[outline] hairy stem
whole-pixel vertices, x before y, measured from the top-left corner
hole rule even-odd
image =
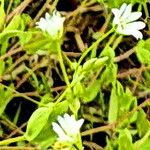
[[[1,141],[0,140],[0,145],[7,145],[15,142],[24,141],[25,139],[25,137],[24,136],[20,136],[18,137],[12,138]]]

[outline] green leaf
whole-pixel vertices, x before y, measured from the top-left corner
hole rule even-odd
[[[28,141],[30,141],[36,138],[38,134],[39,134],[46,124],[49,118],[49,116],[53,109],[54,105],[55,104],[51,103],[46,107],[43,107],[39,108],[35,111],[34,112],[30,118],[27,125],[27,129],[25,135],[25,136]]]
[[[117,140],[108,139],[108,137],[106,137],[106,140],[107,144],[105,148],[107,150],[117,150],[118,149],[118,145]]]
[[[150,140],[150,130],[144,135],[145,136],[134,143],[134,149],[147,150],[149,150],[150,146],[150,142],[149,144]]]
[[[4,9],[4,0],[0,0],[0,18],[1,16],[0,21],[0,31],[4,28],[5,20],[6,15]]]
[[[80,105],[81,105],[79,100],[76,96],[76,98],[73,98],[67,101],[69,102],[69,107],[73,114],[77,117],[78,115],[78,110],[80,109]]]
[[[107,57],[105,56],[109,57],[108,64],[107,62],[105,70],[102,72],[101,79],[100,78],[101,82],[100,84],[103,86],[101,87],[107,88],[107,86],[108,86],[116,81],[117,75],[117,65],[115,64],[114,63],[115,52],[114,51],[110,46],[106,46],[108,47],[105,47],[103,51],[101,52],[100,56],[104,56]]]
[[[150,122],[146,119],[146,115],[144,111],[142,109],[138,111],[137,119],[136,124],[138,132],[140,137],[143,137],[150,129]]]
[[[111,123],[117,120],[119,108],[119,104],[118,100],[119,100],[118,96],[117,89],[116,85],[114,83],[113,88],[111,92],[111,95],[110,100],[109,107],[108,122]]]
[[[83,98],[82,99],[83,102],[86,103],[91,102],[93,99],[94,101],[94,99],[97,95],[100,90],[100,81],[98,80],[96,80],[86,88],[85,89],[84,93],[82,95]]]
[[[53,101],[54,99],[52,95],[52,93],[46,93],[45,95],[41,97],[41,101],[39,101],[43,104],[48,104],[48,103]]]
[[[132,137],[130,131],[127,129],[123,129],[125,130],[121,130],[119,134],[118,144],[119,146],[118,150],[134,150],[134,148],[132,142]]]
[[[115,53],[113,49],[109,46],[106,46],[103,50],[100,55],[102,57],[106,56],[109,57],[111,63],[112,61],[113,63],[114,56],[115,58]]]
[[[107,55],[106,57],[98,58],[91,58],[91,59],[86,61],[83,65],[83,71],[87,72],[86,71],[94,70],[98,69],[105,64],[108,59]]]
[[[5,109],[7,105],[13,97],[13,95],[12,91],[8,90],[10,89],[5,89],[1,84],[0,86],[0,116],[1,116]]]
[[[135,107],[136,107],[137,103],[136,105],[136,99],[133,95],[131,91],[130,92],[129,88],[126,88],[126,91],[122,94],[122,98],[121,95],[119,96],[121,97],[120,104],[119,103],[120,109],[119,116],[123,115],[126,111],[127,112]]]
[[[73,91],[70,89],[68,91],[66,95],[66,99],[69,105],[70,110],[72,111],[75,116],[77,116],[79,108],[80,108],[80,103],[79,98],[82,91],[79,90],[81,89],[77,89],[76,86],[82,89],[80,86],[81,84],[79,81],[74,88]]]
[[[56,133],[53,130],[51,124],[57,120],[58,115],[61,115],[65,113],[66,111],[67,113],[68,107],[68,102],[66,101],[62,101],[64,102],[61,102],[54,106],[52,111],[49,116],[47,123],[45,124],[40,132],[31,142],[32,143],[37,144],[42,148],[44,149],[45,147],[45,149],[50,146],[52,146],[52,145],[55,141],[57,137]],[[36,124],[35,127],[37,126]]]
[[[32,37],[28,42],[23,45],[23,47],[26,51],[29,54],[33,54],[38,53],[39,49],[40,50],[44,52],[51,53],[49,54],[53,53],[56,54],[58,51],[58,45],[60,44],[59,41],[56,40],[55,42],[51,37],[46,34],[41,33],[43,32],[37,31],[36,32],[32,32]]]
[[[92,68],[95,62],[96,62],[97,58],[91,58],[91,59],[86,61],[83,65],[83,71],[87,71],[91,69],[91,66]]]
[[[1,55],[5,54],[9,43],[9,39],[13,37],[19,37],[20,40],[18,41],[22,44],[25,43],[31,38],[31,34],[23,31],[17,30],[10,30],[6,31],[3,31],[0,35],[0,45],[2,45],[1,51]]]
[[[146,65],[150,65],[150,58],[149,60],[150,56],[150,53],[149,40],[145,41],[144,40],[140,40],[136,47],[136,54],[138,59],[142,64]]]
[[[20,15],[15,15],[10,22],[5,28],[4,31],[15,30],[19,30],[24,31],[26,27],[31,20],[30,16],[27,14],[18,14]]]
[[[4,31],[15,30],[19,30],[24,31],[27,24],[31,19],[30,19],[29,15],[23,14],[21,15],[15,15],[14,17],[4,30]]]
[[[106,67],[104,71],[102,73],[100,80],[101,83],[99,84],[101,84],[103,88],[108,88],[106,87],[115,82],[116,82],[117,74],[117,65],[113,64],[115,63],[111,63],[107,65],[106,66]]]
[[[150,150],[150,138],[149,138],[145,141],[143,141],[145,142],[140,145],[140,150]]]
[[[143,84],[145,87],[146,88],[148,89],[144,92],[148,92],[150,87],[149,80],[150,82],[150,71],[149,70],[145,70],[144,72],[143,70],[143,76],[142,81],[143,79]]]
[[[74,96],[78,97],[82,95],[83,95],[84,91],[85,93],[85,88],[83,84],[79,81],[79,82],[76,83],[73,88],[73,92]]]
[[[131,110],[137,105],[136,100],[136,99],[132,94],[128,88],[127,88],[125,92],[123,88],[123,87],[117,80],[117,82],[113,84],[113,88],[111,94],[109,107],[109,111],[108,120],[110,123],[115,121],[120,117],[126,113]],[[129,118],[120,124],[123,125],[127,123],[129,123],[136,120],[137,115],[136,112],[130,117],[130,120]]]
[[[2,76],[5,70],[5,62],[2,60],[0,60],[0,76]]]
[[[1,55],[5,54],[8,46],[9,44],[9,39],[13,37],[19,37],[19,41],[21,45],[22,45],[28,41],[31,37],[31,32],[23,32],[29,20],[29,16],[24,14],[22,15],[16,15],[11,21],[8,25],[3,31],[0,35],[0,39],[1,51]]]

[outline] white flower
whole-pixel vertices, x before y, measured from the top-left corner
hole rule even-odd
[[[45,18],[41,18],[39,22],[36,23],[37,27],[46,32],[48,32],[51,37],[56,38],[58,37],[59,39],[62,35],[63,31],[63,25],[65,18],[60,16],[60,13],[58,11],[54,11],[52,15],[51,15],[48,13],[45,14]]]
[[[120,9],[114,8],[113,7],[112,11],[115,17],[114,18],[113,22],[113,26],[116,26],[116,29],[117,33],[125,35],[132,35],[137,39],[142,39],[143,37],[142,33],[139,30],[144,28],[145,27],[145,23],[141,21],[135,21],[140,18],[142,14],[141,12],[131,12],[132,10],[132,5],[130,4],[128,5],[124,3],[124,5],[123,3]]]
[[[74,142],[76,142],[77,139],[80,134],[80,129],[84,121],[84,119],[81,119],[77,121],[73,115],[69,116],[68,114],[64,114],[64,117],[59,116],[58,119],[58,124],[53,122],[52,124],[53,128],[53,130],[57,133],[58,137],[58,141]]]

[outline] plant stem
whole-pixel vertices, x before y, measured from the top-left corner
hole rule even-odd
[[[16,137],[14,138],[8,139],[1,141],[0,140],[0,145],[7,145],[15,142],[24,141],[25,139],[25,137],[23,136],[18,136],[20,137]]]
[[[118,46],[122,40],[123,36],[124,35],[120,35],[115,41],[113,44],[112,48],[113,48],[114,51]]]
[[[145,12],[146,20],[146,22],[149,17],[148,7],[146,3],[143,3],[144,10]],[[148,23],[147,23],[149,31],[150,29],[150,24]]]
[[[87,54],[94,48],[103,40],[110,34],[114,31],[114,28],[110,29],[107,33],[104,34],[95,42],[87,49],[84,51],[78,62],[78,65],[80,65],[80,64]]]
[[[58,57],[60,65],[64,78],[65,81],[68,87],[70,84],[67,73],[66,72],[65,66],[63,61],[61,47],[60,49],[60,44],[58,43],[57,42],[58,46],[57,44],[58,48],[57,46],[58,50]]]

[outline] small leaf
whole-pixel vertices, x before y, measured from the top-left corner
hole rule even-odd
[[[150,58],[149,60],[150,56],[150,47],[149,49],[148,44],[149,46],[148,41],[140,40],[137,46],[136,47],[136,54],[138,59],[142,64],[146,65],[150,65]]]
[[[100,90],[100,82],[97,80],[96,79],[93,83],[86,88],[85,89],[85,90],[82,96],[83,97],[82,101],[85,103],[91,102],[93,99],[94,101],[94,99]]]
[[[150,150],[150,138],[148,138],[147,140],[146,138],[146,141],[143,141],[145,142],[140,145],[140,150]]]
[[[94,64],[97,59],[98,58],[91,58],[91,59],[86,61],[83,65],[83,71],[87,71],[91,69],[91,66],[92,68]]]
[[[111,63],[113,60],[115,56],[115,53],[113,49],[109,46],[106,46],[101,53],[100,56],[104,56],[102,57],[106,56],[109,57],[110,60],[112,60]]]
[[[4,0],[0,0],[0,18],[1,16],[0,21],[0,31],[4,28],[5,20],[6,15],[4,9]]]
[[[30,118],[27,125],[27,129],[25,135],[26,139],[29,141],[30,141],[36,138],[41,131],[43,129],[47,122],[49,118],[49,116],[53,109],[54,104],[52,103],[50,103],[48,107],[43,107],[39,108],[35,111],[34,112]]]
[[[115,83],[113,84],[113,88],[111,93],[109,109],[109,118],[108,116],[109,122],[112,122],[117,120],[117,119],[134,108],[137,104],[136,101],[137,101],[135,97],[132,94],[128,88],[127,88],[125,92],[123,88],[123,87],[120,83],[118,80],[115,85]],[[126,120],[125,120],[119,125],[121,126],[125,125],[133,121],[135,121],[137,116],[136,111],[131,117]]]
[[[134,143],[134,149],[147,150],[149,150],[150,146],[149,141],[150,143],[150,137],[149,139],[150,135],[150,130],[143,136],[144,137],[138,140]]]
[[[13,97],[13,95],[12,91],[8,90],[10,89],[5,89],[1,84],[0,86],[0,116],[1,116],[5,109],[7,105]]]
[[[83,95],[84,91],[85,93],[85,88],[81,82],[77,82],[73,88],[73,94],[78,97],[81,95]]]
[[[132,138],[131,134],[128,129],[123,129],[125,130],[121,130],[119,134],[118,145],[119,145],[119,149],[117,150],[134,150],[134,148],[132,142]]]
[[[5,62],[2,60],[0,60],[0,76],[2,76],[5,70]]]
[[[28,54],[34,54],[38,52],[39,50],[47,52],[51,54],[52,53],[56,54],[58,51],[58,45],[60,44],[59,41],[56,40],[55,42],[50,36],[39,31],[35,31],[37,32],[32,32],[32,37],[28,42],[23,45],[24,49],[26,50]]]
[[[71,99],[67,102],[69,102],[69,107],[73,114],[77,117],[78,113],[78,111],[80,108],[80,102],[78,98],[75,98]]]
[[[138,132],[140,137],[143,137],[150,129],[150,122],[146,119],[146,115],[144,111],[142,109],[140,110],[139,111],[137,115],[137,119],[136,124]]]
[[[118,116],[118,114],[119,104],[118,99],[119,101],[116,87],[115,83],[111,92],[111,94],[109,106],[109,107],[108,122],[111,123],[115,121],[116,121],[116,120]]]
[[[20,14],[22,15],[15,15],[11,21],[6,27],[4,30],[4,31],[15,30],[19,30],[24,31],[25,29],[25,28],[31,19],[29,15],[25,14]]]
[[[108,57],[102,57],[100,58],[92,58],[84,63],[83,66],[83,71],[87,72],[86,71],[94,70],[98,69],[105,64],[108,59]]]
[[[106,68],[102,73],[100,80],[101,83],[100,84],[104,87],[102,88],[107,88],[107,86],[108,86],[116,81],[117,75],[117,65],[113,64],[115,63],[111,63],[107,65],[106,64]]]

